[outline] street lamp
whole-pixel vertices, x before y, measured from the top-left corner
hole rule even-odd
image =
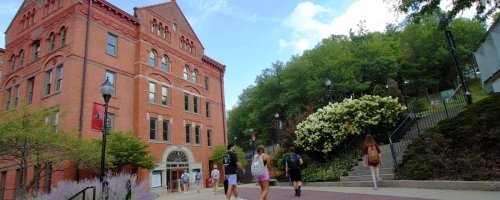
[[[332,100],[331,88],[331,84],[332,84],[330,79],[328,79],[325,81],[325,85],[327,88],[327,97],[329,102],[333,101]]]
[[[100,92],[104,99],[105,104],[104,105],[105,110],[104,111],[104,121],[102,131],[102,146],[101,153],[100,174],[100,181],[102,184],[102,194],[104,194],[104,189],[106,184],[104,180],[105,172],[105,161],[106,139],[107,126],[108,108],[108,103],[112,95],[114,94],[115,90],[114,85],[110,82],[108,76],[105,81],[101,86],[100,88]]]
[[[455,66],[458,74],[463,86],[465,100],[467,104],[468,105],[472,104],[472,97],[470,92],[469,91],[467,83],[462,74],[459,65],[455,52],[456,48],[454,40],[451,31],[447,29],[448,22],[443,20],[448,20],[447,18],[440,15],[437,16],[438,29],[440,28],[444,28],[444,31],[449,50],[452,56],[453,63]]]

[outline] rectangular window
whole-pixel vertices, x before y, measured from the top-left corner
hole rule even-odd
[[[0,188],[0,199],[4,199],[4,197],[6,186],[6,177],[7,173],[8,172],[5,171],[1,172],[0,179],[1,183]]]
[[[107,48],[106,52],[111,55],[116,56],[117,44],[118,37],[110,33],[108,33]]]
[[[209,77],[207,76],[205,76],[205,90],[209,90]]]
[[[163,123],[163,141],[167,141],[171,140],[169,138],[169,127],[170,129],[169,124],[171,123],[167,120],[164,120]]]
[[[6,88],[5,101],[4,110],[7,111],[8,111],[10,107],[11,95],[11,88],[7,89]]]
[[[195,126],[195,144],[201,144],[201,127],[199,126]]]
[[[60,91],[62,86],[63,70],[63,66],[61,65],[59,65],[56,70],[57,78],[56,80],[55,91],[56,92]]]
[[[199,113],[199,109],[198,102],[199,98],[196,96],[194,96],[193,99],[193,109],[194,113]]]
[[[210,102],[206,102],[206,117],[209,118],[211,117],[211,113],[209,112],[211,111],[210,108]]]
[[[45,185],[45,193],[49,193],[51,192],[52,176],[52,163],[50,162],[46,164],[46,168]]]
[[[115,89],[115,92],[117,87],[116,80],[116,73],[111,71],[106,71],[105,78],[106,80],[106,77],[109,81],[110,82],[114,85]],[[113,97],[117,94],[116,93],[112,95]]]
[[[212,145],[212,132],[213,131],[209,130],[207,132],[207,144],[210,148]]]
[[[156,140],[157,138],[157,119],[155,118],[150,118],[150,140]]]
[[[186,93],[184,95],[184,103],[185,111],[190,111],[189,101],[189,97],[190,95]]]
[[[168,105],[168,89],[170,89],[166,86],[162,86],[162,92],[161,103],[164,105]]]
[[[187,144],[191,143],[191,126],[190,124],[186,124],[185,126],[186,138],[186,143],[189,143]]]
[[[52,70],[47,70],[49,71],[46,71],[45,89],[45,96],[49,95],[51,93],[51,89],[52,75]]]
[[[28,79],[27,97],[27,103],[30,104],[32,103],[33,99],[34,83],[34,78],[36,77],[32,77]]]
[[[151,187],[155,188],[156,187],[161,187],[162,185],[162,171],[153,171],[152,174]]]
[[[34,61],[38,59],[39,58],[40,50],[40,42],[41,41],[37,40],[33,42],[32,48],[33,52],[32,59]]]
[[[36,179],[36,181],[32,187],[33,188],[34,196],[38,196],[40,184],[40,179]],[[35,176],[41,176],[40,167],[41,166],[37,165],[35,166],[34,167],[34,172]]]
[[[21,86],[17,85],[15,87],[14,85],[13,101],[13,106],[11,107],[16,108],[19,100],[19,90],[20,92],[19,87]]]
[[[114,129],[114,125],[115,115],[113,113],[109,113],[109,111],[107,117],[107,122],[106,127],[108,131],[113,131]]]
[[[157,83],[151,82],[149,84],[149,102],[152,103],[156,103],[156,84]]]

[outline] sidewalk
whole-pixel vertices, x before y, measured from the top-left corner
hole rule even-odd
[[[433,189],[405,188],[381,188],[374,190],[370,187],[309,187],[307,186],[302,188],[302,196],[299,198],[293,196],[294,191],[289,187],[272,186],[268,195],[268,200],[286,200],[290,199],[311,200],[324,200],[347,199],[352,200],[356,199],[385,200],[415,200],[432,199],[455,200],[500,200],[500,192],[484,191],[445,190]],[[223,188],[220,188],[220,193],[216,195],[213,194],[213,189],[209,188],[205,188],[199,193],[194,190],[190,191],[188,195],[184,195],[182,192],[163,195],[157,198],[159,200],[176,199],[183,200],[225,200]],[[254,184],[247,184],[237,186],[241,197],[250,200],[255,200],[259,199],[260,192],[260,188]],[[231,199],[235,199],[233,196]]]

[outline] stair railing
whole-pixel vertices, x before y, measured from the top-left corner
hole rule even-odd
[[[92,200],[95,200],[96,194],[96,187],[94,186],[91,186],[87,187],[82,190],[74,195],[67,200],[70,200],[75,199],[77,197],[81,194],[82,196],[81,200],[86,200],[86,192],[88,189],[92,189]]]
[[[414,111],[416,104],[416,98],[411,98],[409,103],[406,103],[407,109],[403,120],[399,122],[396,129],[389,134],[389,143],[393,160],[394,167],[397,171],[398,163],[398,157],[400,153],[403,149],[409,142],[411,138],[405,138],[405,134],[412,124],[414,124],[416,116]],[[417,130],[418,128],[418,124],[417,122]]]

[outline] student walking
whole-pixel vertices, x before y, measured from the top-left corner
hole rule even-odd
[[[269,191],[269,181],[272,168],[272,166],[271,161],[269,156],[265,151],[265,149],[263,145],[259,145],[256,150],[257,154],[253,157],[251,170],[252,168],[252,175],[253,175],[256,182],[260,185],[261,191],[261,196],[260,200],[267,200],[267,195]]]
[[[219,178],[220,174],[219,169],[218,171],[217,166],[218,165],[214,164],[213,169],[211,173],[212,184],[214,189],[214,195],[217,195],[217,190],[219,182]]]
[[[378,189],[377,183],[381,181],[380,175],[379,172],[379,167],[382,161],[380,156],[381,152],[379,147],[376,143],[371,135],[367,135],[365,138],[363,150],[364,158],[364,162],[363,162],[365,167],[369,166],[371,173],[373,184],[373,189],[376,190]]]
[[[200,193],[202,178],[201,170],[197,170],[195,175],[195,179],[194,182],[197,188],[197,193]]]
[[[299,166],[303,165],[303,161],[301,157],[297,154],[295,152],[295,148],[290,146],[289,150],[289,154],[286,158],[285,169],[287,176],[291,179],[293,187],[294,187],[295,191],[295,196],[300,197],[301,195],[301,188],[302,184],[301,179],[301,167]]]
[[[228,190],[226,196],[226,200],[231,200],[230,199],[233,193],[237,200],[244,200],[238,196],[237,185],[237,169],[241,170],[244,175],[246,171],[238,160],[237,156],[235,152],[235,145],[231,144],[230,143],[227,147],[228,151],[223,157],[223,165],[224,163],[226,177],[228,181]]]
[[[188,194],[189,176],[189,172],[188,174],[186,169],[185,169],[183,174],[181,176],[181,180],[184,192],[184,195],[187,195]]]

